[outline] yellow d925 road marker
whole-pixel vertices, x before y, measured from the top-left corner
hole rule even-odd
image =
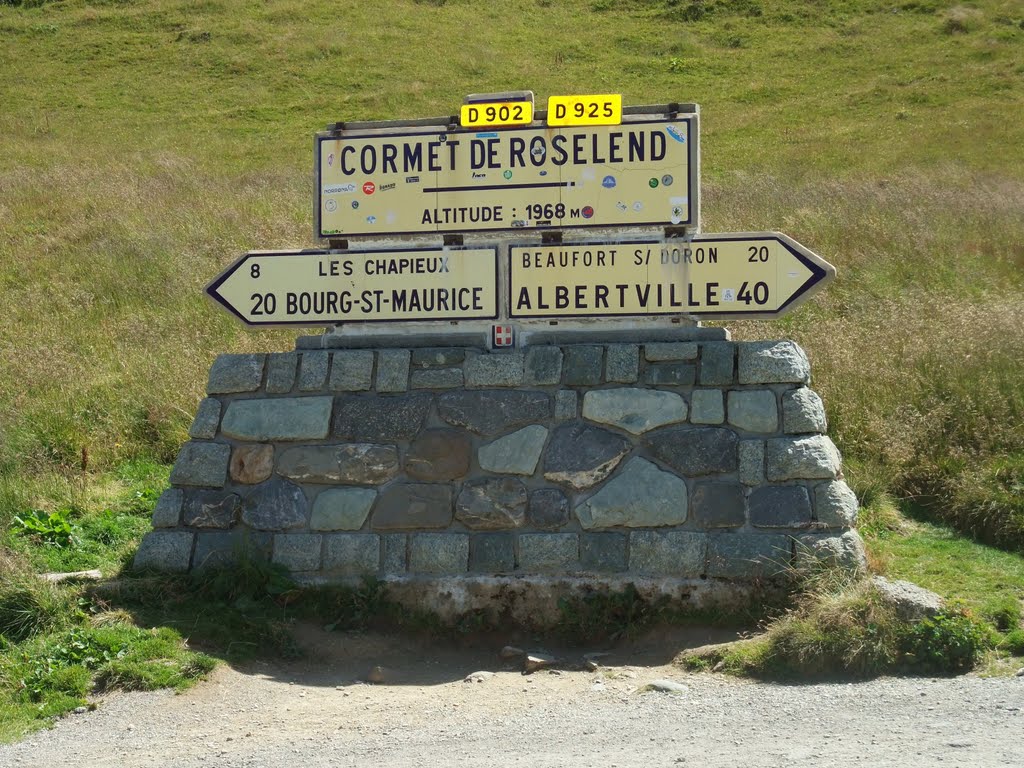
[[[548,126],[599,125],[616,125],[622,123],[622,94],[603,94],[597,95],[553,96],[548,98],[547,121]]]

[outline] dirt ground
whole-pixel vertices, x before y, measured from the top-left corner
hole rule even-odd
[[[181,695],[164,692],[105,695],[95,711],[71,716],[15,745],[0,747],[0,766],[225,766],[538,766],[606,766],[610,768],[774,766],[1024,766],[1024,678],[881,679],[865,683],[786,686],[737,681],[720,675],[687,673],[670,663],[680,649],[725,639],[721,634],[689,631],[648,637],[598,658],[597,672],[582,669],[583,652],[603,649],[545,649],[566,660],[558,669],[522,674],[522,659],[502,660],[500,642],[461,648],[375,634],[339,634],[306,627],[299,636],[308,656],[295,663],[254,663],[237,669],[223,664],[208,681]],[[683,683],[687,689],[674,693],[641,691],[646,684],[659,678]]]

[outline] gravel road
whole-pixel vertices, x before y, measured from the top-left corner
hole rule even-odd
[[[307,629],[303,640],[311,656],[295,664],[255,664],[236,669],[223,664],[208,681],[182,695],[165,692],[108,695],[95,711],[69,717],[15,745],[0,747],[0,766],[174,766],[191,767],[294,766],[553,766],[751,768],[774,766],[1024,766],[1024,678],[882,679],[865,683],[786,686],[737,681],[717,675],[686,673],[670,664],[674,651],[698,641],[661,638],[604,656],[596,673],[567,668],[523,675],[517,662],[498,659],[497,648],[461,650],[375,635],[331,635]],[[688,687],[681,693],[639,692],[645,683],[668,678]],[[361,683],[375,666],[381,666],[382,684]],[[479,683],[463,679],[482,670]]]

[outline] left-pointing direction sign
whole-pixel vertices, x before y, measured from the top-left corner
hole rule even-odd
[[[403,250],[344,252],[312,251],[259,251],[247,253],[216,278],[206,289],[208,295],[248,325],[316,325],[357,322],[475,319],[497,318],[497,258],[495,248],[427,248]]]

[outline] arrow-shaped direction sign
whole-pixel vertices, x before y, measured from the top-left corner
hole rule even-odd
[[[447,320],[498,317],[497,261],[495,248],[427,248],[402,250],[346,252],[310,251],[255,251],[244,255],[205,288],[209,296],[245,323],[253,326],[310,325],[378,321]]]
[[[697,315],[721,318],[775,318],[799,305],[834,279],[836,268],[788,236],[773,232],[701,235],[685,239],[639,240],[511,246],[509,256],[509,314],[513,318],[622,316],[637,315]]]

